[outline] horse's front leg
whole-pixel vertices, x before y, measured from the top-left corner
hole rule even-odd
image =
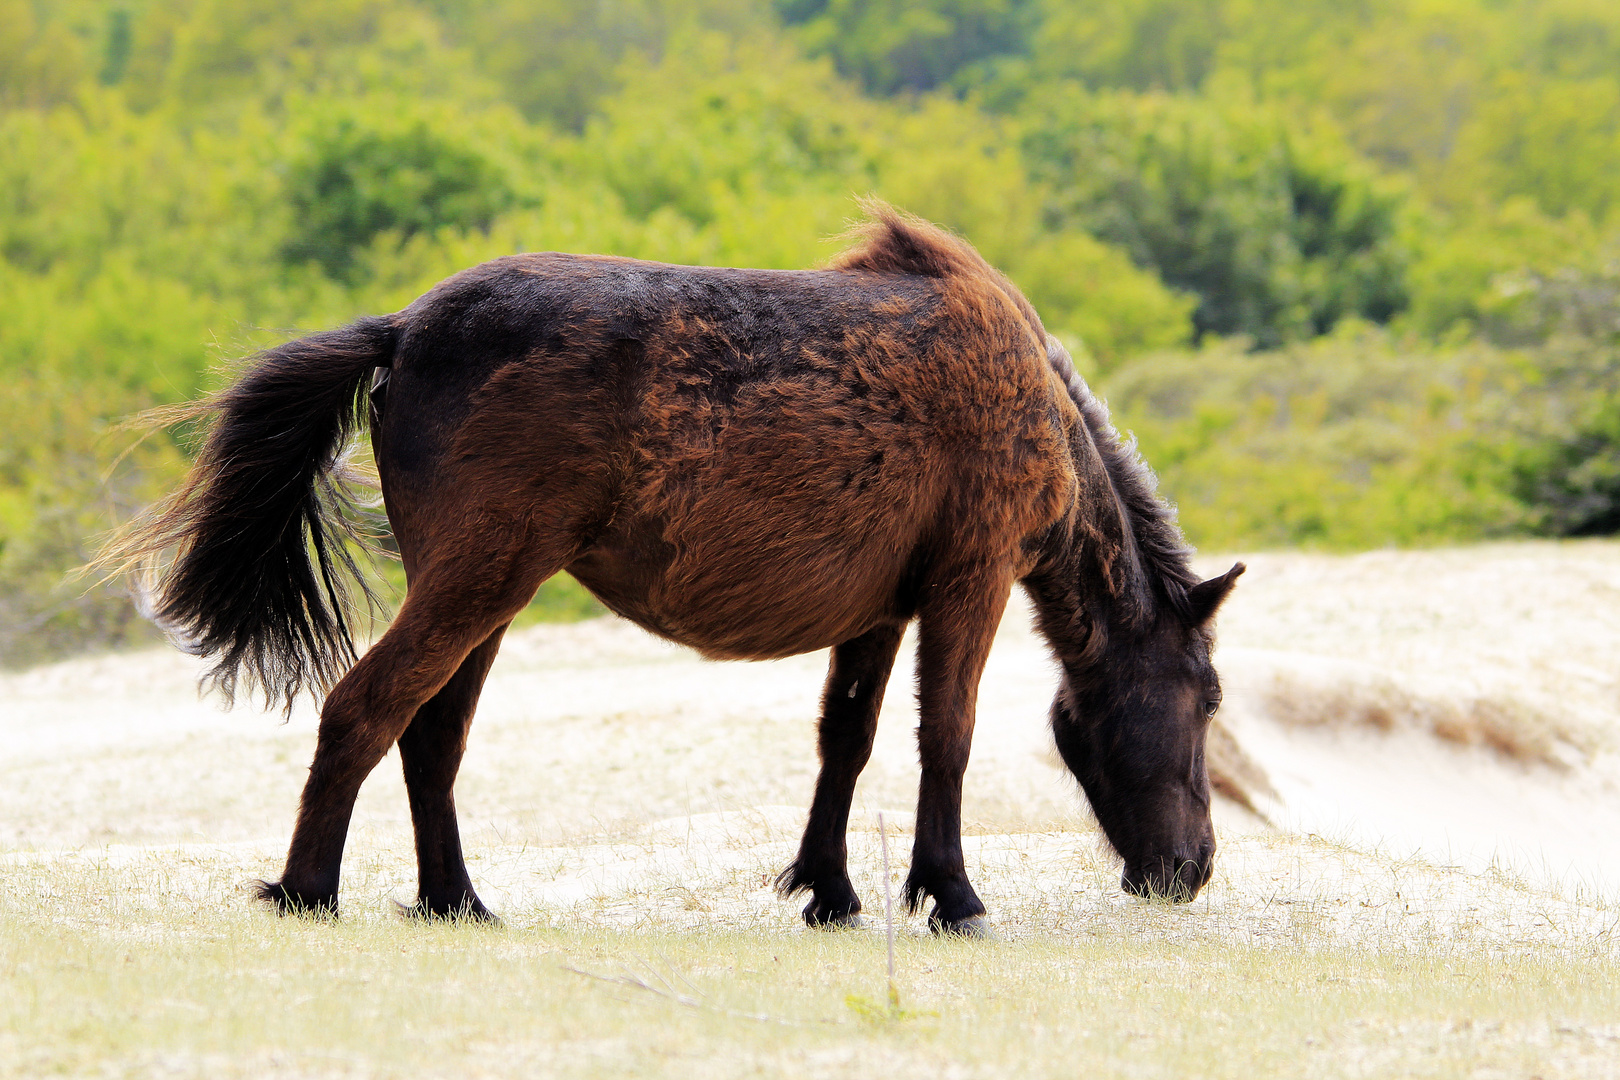
[[[846,829],[856,780],[870,757],[886,685],[903,632],[902,625],[881,626],[832,649],[818,729],[818,746],[821,764],[807,826],[797,858],[777,879],[778,891],[785,897],[807,889],[813,895],[802,914],[811,926],[841,926],[854,924],[862,907],[847,874]]]
[[[981,936],[989,934],[985,908],[967,878],[961,842],[962,781],[969,758],[979,682],[1011,588],[1012,575],[996,567],[974,567],[943,576],[926,590],[920,610],[918,651],[920,787],[912,863],[904,889],[908,906],[915,912],[926,894],[936,901],[928,921],[933,932]]]

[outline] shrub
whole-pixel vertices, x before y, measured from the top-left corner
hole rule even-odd
[[[394,132],[374,128],[343,118],[315,135],[307,153],[292,165],[287,179],[287,197],[294,211],[294,228],[283,251],[289,261],[315,260],[331,278],[347,278],[353,269],[357,254],[382,232],[393,231],[402,239],[443,228],[488,228],[494,217],[510,202],[510,193],[500,172],[483,156],[419,121]]]
[[[1028,103],[1022,144],[1033,174],[1052,190],[1047,218],[1053,226],[1080,227],[1130,252],[1138,264],[1198,298],[1192,321],[1198,334],[1247,335],[1261,348],[1327,332],[1346,317],[1385,322],[1407,306],[1406,254],[1398,233],[1402,199],[1331,138],[1307,135],[1269,112],[1159,94],[1089,93],[1072,84],[1053,88]]]

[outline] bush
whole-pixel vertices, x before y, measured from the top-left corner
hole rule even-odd
[[[1402,200],[1340,145],[1325,137],[1310,137],[1265,110],[1220,107],[1202,100],[1153,94],[1090,93],[1072,85],[1054,87],[1028,103],[1022,144],[1033,172],[1052,192],[1047,219],[1056,227],[1079,227],[1130,252],[1136,263],[1198,298],[1192,318],[1197,334],[1246,335],[1262,348],[1325,333],[1346,317],[1385,323],[1407,305],[1406,254],[1398,233]]]
[[[1526,386],[1519,358],[1481,345],[1441,351],[1364,326],[1335,337],[1256,353],[1230,341],[1190,354],[1165,354],[1129,363],[1102,383],[1119,425],[1134,432],[1145,458],[1160,475],[1163,491],[1178,507],[1188,538],[1199,546],[1221,548],[1298,546],[1343,549],[1442,541],[1510,532],[1524,527],[1524,511],[1511,494],[1505,465],[1494,453],[1504,415]]]
[[[184,466],[174,444],[164,437],[147,440],[128,453],[132,435],[111,430],[110,420],[129,400],[119,388],[76,381],[57,375],[14,372],[7,375],[9,394],[0,397],[0,428],[8,437],[0,446],[0,666],[18,666],[50,659],[94,643],[105,646],[159,640],[158,632],[139,617],[121,583],[110,586],[71,578],[72,569],[89,561],[101,535],[113,520],[128,518],[143,504],[157,498]]]
[[[1512,493],[1527,509],[1528,526],[1534,531],[1549,535],[1570,536],[1612,535],[1620,532],[1620,396],[1612,391],[1590,404],[1571,430],[1523,446],[1511,457]]]
[[[800,38],[812,54],[832,56],[842,74],[857,79],[872,93],[921,92],[944,86],[975,64],[999,56],[1026,53],[1039,22],[1039,4],[1033,0],[936,0],[930,4],[909,0],[776,0],[775,6],[787,23],[800,26]]]
[[[1551,274],[1524,271],[1499,277],[1480,319],[1484,333],[1500,343],[1523,350],[1533,374],[1532,390],[1515,401],[1504,422],[1502,452],[1511,474],[1510,491],[1524,507],[1526,527],[1541,534],[1579,536],[1620,533],[1620,263],[1611,262],[1590,268],[1568,267]]]
[[[389,230],[402,239],[443,228],[486,229],[512,196],[496,166],[476,152],[419,121],[396,131],[381,130],[345,117],[317,133],[307,153],[292,165],[287,182],[287,197],[293,209],[294,229],[283,250],[288,261],[314,260],[333,278],[346,279],[352,274],[357,254],[379,234]]]

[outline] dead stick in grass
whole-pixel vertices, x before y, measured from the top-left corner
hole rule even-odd
[[[674,991],[668,980],[649,965],[647,970],[670,990],[654,985],[622,965],[623,974],[615,976],[591,971],[563,963],[562,970],[594,980],[643,991],[695,1010],[708,1011],[734,1018],[791,1026],[815,1026],[841,1023],[836,1020],[800,1020],[759,1013],[750,1013],[711,1005],[705,1001]],[[677,973],[684,983],[688,981]]]
[[[895,978],[893,902],[889,856],[886,831],[886,824],[883,813],[879,811],[877,816],[880,829],[880,843],[882,854],[887,942],[888,995],[891,1009],[899,1009],[899,997]]]

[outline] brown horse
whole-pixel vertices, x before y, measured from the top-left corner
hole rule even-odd
[[[928,894],[936,932],[979,933],[986,912],[963,866],[959,810],[981,672],[1013,583],[1023,584],[1063,672],[1051,718],[1058,747],[1123,861],[1125,889],[1189,900],[1210,877],[1214,846],[1203,745],[1221,692],[1210,659],[1212,617],[1243,567],[1199,583],[1170,510],[1025,298],[963,241],[876,203],[859,243],[826,270],[790,272],[674,266],[611,258],[536,253],[498,259],[449,278],[401,312],[288,343],[259,356],[239,382],[200,407],[218,417],[185,487],[111,546],[106,559],[124,564],[176,550],[156,590],[156,615],[180,641],[218,661],[211,674],[228,695],[242,674],[275,702],[330,686],[283,876],[261,892],[281,910],[335,910],[345,836],[360,783],[397,742],[415,827],[421,914],[488,917],[463,864],[452,790],[476,702],[506,626],[549,576],[566,569],[617,614],[712,657],[759,659],[831,648],[819,730],[821,769],[800,853],[777,882],[782,893],[810,892],[804,918],[814,926],[850,923],[862,907],[846,874],[846,820],[904,626],[918,619],[920,793],[906,897],[913,910]],[[367,413],[385,505],[409,585],[393,625],[351,669],[345,491],[337,461]]]

